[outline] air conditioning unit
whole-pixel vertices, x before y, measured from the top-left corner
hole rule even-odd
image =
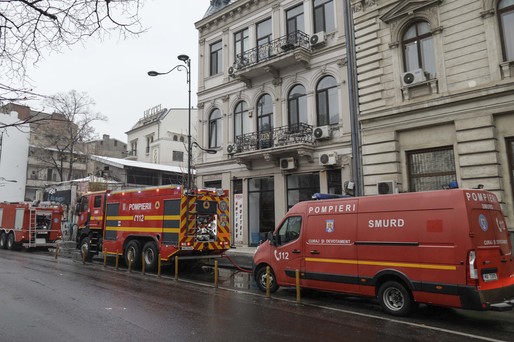
[[[337,154],[336,152],[333,152],[329,153],[324,153],[320,154],[319,159],[319,165],[325,166],[329,166],[337,164]]]
[[[313,138],[317,140],[326,139],[330,138],[330,134],[331,132],[329,128],[329,126],[322,126],[320,127],[315,127],[313,131]]]
[[[296,169],[296,160],[292,157],[288,157],[290,158],[281,158],[280,161],[280,170],[291,170]]]
[[[406,72],[402,75],[402,82],[403,86],[408,86],[417,84],[423,82],[427,80],[426,73],[422,70],[424,69],[418,69]]]
[[[398,190],[397,185],[395,181],[383,181],[377,183],[377,193],[380,194],[391,194],[398,193]]]
[[[324,44],[325,44],[326,40],[325,32],[323,31],[321,31],[316,33],[311,36],[309,41],[311,46],[318,46]]]
[[[228,73],[231,77],[232,76],[235,74],[236,69],[232,66],[228,68]]]
[[[226,147],[226,151],[228,154],[232,154],[240,152],[239,147],[237,144],[230,144]]]

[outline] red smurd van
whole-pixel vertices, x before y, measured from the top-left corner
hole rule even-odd
[[[295,286],[295,272],[299,270],[301,287],[372,297],[377,297],[385,312],[395,315],[407,315],[418,303],[476,310],[510,310],[514,305],[514,262],[507,227],[496,196],[492,193],[481,190],[453,189],[449,190],[300,202],[291,209],[267,241],[259,246],[254,256],[254,275],[258,286],[262,291],[266,291],[266,265],[271,267],[270,289],[275,292],[279,286]]]

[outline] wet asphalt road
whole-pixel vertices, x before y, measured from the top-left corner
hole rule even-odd
[[[166,276],[159,278],[154,275],[143,276],[138,272],[129,273],[122,269],[115,271],[114,267],[103,268],[101,262],[86,265],[66,258],[55,259],[47,253],[35,252],[15,252],[0,250],[0,341],[265,341],[423,341],[514,340],[514,317],[512,313],[467,312],[459,310],[423,308],[410,319],[397,319],[384,315],[373,301],[315,292],[304,293],[301,305],[296,304],[294,290],[280,290],[270,300],[258,293],[248,275],[221,269],[219,289],[212,288],[212,271],[208,269],[192,274],[181,274],[181,281],[175,281],[169,268],[164,270]]]

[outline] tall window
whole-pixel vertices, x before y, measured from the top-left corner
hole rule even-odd
[[[500,22],[501,34],[503,49],[503,55],[504,61],[514,61],[514,0],[500,0],[498,6],[498,17]]]
[[[456,174],[455,161],[453,147],[446,147],[430,149],[411,151],[407,152],[407,156],[409,179],[409,191],[413,192],[442,189],[452,181],[456,181]]]
[[[234,113],[234,138],[240,137],[244,134],[249,132],[248,111],[246,102],[240,101],[236,106]]]
[[[249,50],[249,32],[248,27],[234,34],[234,57],[235,61],[243,66],[248,63],[244,54],[245,51]]]
[[[305,30],[303,4],[299,5],[286,11],[286,27],[288,38],[288,43],[293,44],[297,42],[297,36],[296,32],[299,31],[305,32]]]
[[[314,0],[314,32],[316,33],[321,31],[330,32],[335,31],[335,24],[334,7],[333,0]]]
[[[219,109],[214,109],[211,113],[209,119],[209,148],[213,148],[220,147],[221,143],[221,135],[222,131],[221,126],[222,123],[221,118],[221,113]]]
[[[307,108],[306,91],[303,85],[295,85],[291,90],[288,97],[289,129],[296,129],[299,127],[298,123],[307,123],[308,119]]]
[[[222,70],[222,42],[221,40],[217,42],[210,45],[210,76],[215,75],[221,72]]]
[[[510,174],[511,180],[510,178],[512,190],[513,194],[514,192],[514,138],[510,138],[506,141],[508,156],[508,163]]]
[[[326,125],[337,124],[339,120],[339,103],[337,93],[337,84],[335,78],[331,76],[324,76],[319,82],[316,89],[317,109],[317,126],[322,126]]]
[[[313,194],[318,193],[320,190],[319,173],[314,173],[310,174],[295,174],[287,176],[287,204],[289,209],[295,204],[302,201],[310,200]]]
[[[273,130],[273,104],[272,97],[268,94],[263,94],[259,99],[257,103],[257,116],[258,132],[267,132]]]
[[[422,69],[429,74],[431,78],[434,78],[436,74],[435,59],[433,39],[430,24],[424,21],[418,21],[408,27],[403,36],[402,42],[404,57],[404,65],[405,71],[411,71],[417,69]]]
[[[256,29],[257,27],[257,38],[258,56],[257,55],[258,60],[263,60],[271,56],[271,48],[269,44],[272,39],[272,23],[271,18],[269,18],[257,24]]]

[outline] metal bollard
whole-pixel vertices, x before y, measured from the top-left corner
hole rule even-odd
[[[116,250],[116,255],[115,268],[117,272],[119,268],[119,257],[118,250]]]
[[[178,256],[175,256],[175,280],[178,281],[178,267],[179,263],[178,260]]]
[[[295,271],[296,281],[296,303],[299,304],[300,302],[300,272],[298,269]]]
[[[104,261],[104,268],[106,267],[107,257],[107,253],[105,248],[103,253]]]
[[[60,243],[56,242],[55,258],[56,259],[58,259],[59,249],[59,244]]]
[[[142,257],[142,274],[145,275],[145,265],[144,254]]]
[[[270,266],[266,266],[266,298],[270,298],[271,297],[270,286]]]
[[[158,259],[158,274],[157,272],[158,277],[161,277],[161,259],[159,254]]]
[[[214,287],[217,288],[218,288],[218,282],[219,278],[218,269],[218,260],[215,260],[214,265]]]
[[[130,257],[129,259],[128,272],[131,273],[132,271],[132,260]]]
[[[88,251],[86,250],[82,250],[82,259],[83,265],[85,265],[85,261],[87,257]]]

